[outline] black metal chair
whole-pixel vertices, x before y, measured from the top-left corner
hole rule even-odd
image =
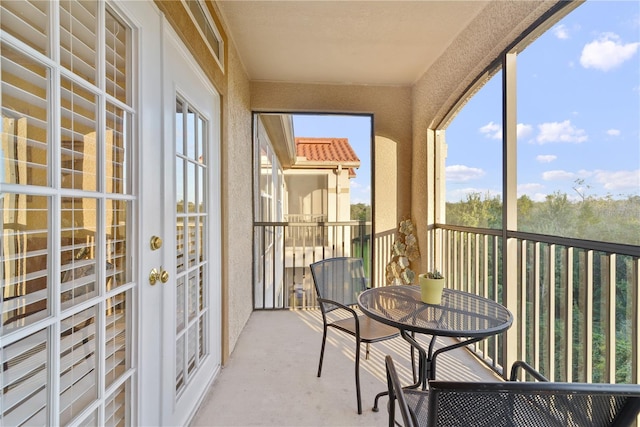
[[[631,426],[640,412],[640,386],[620,384],[597,384],[550,382],[525,362],[516,362],[512,368],[510,381],[485,383],[467,382],[429,381],[429,390],[423,391],[403,389],[390,356],[386,356],[387,378],[390,398],[389,403],[389,425],[393,426],[395,422],[395,409],[397,400],[405,427],[430,426],[467,426],[471,427],[484,426],[498,427],[505,426],[557,427],[576,426]],[[519,367],[535,378],[538,382],[517,381]]]
[[[330,327],[355,337],[356,344],[355,357],[355,372],[358,414],[362,413],[359,366],[360,362],[360,351],[361,343],[366,343],[366,359],[369,354],[369,344],[393,338],[399,336],[399,330],[376,321],[364,315],[359,315],[353,308],[357,303],[357,296],[367,288],[362,259],[358,258],[339,257],[324,260],[311,264],[310,267],[323,319],[323,336],[317,376],[321,376],[322,366],[328,328]]]

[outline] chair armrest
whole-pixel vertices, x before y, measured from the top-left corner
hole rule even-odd
[[[549,380],[534,368],[530,365],[524,361],[515,361],[512,366],[510,378],[510,381],[517,381],[518,368],[522,368],[526,373],[528,373],[537,380],[543,382],[548,382]]]
[[[358,314],[353,308],[341,303],[337,302],[333,300],[322,298],[318,298],[318,301],[325,304],[332,305],[338,308],[343,309],[349,312],[357,319],[358,315]]]

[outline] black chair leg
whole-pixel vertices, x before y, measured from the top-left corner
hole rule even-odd
[[[327,332],[327,327],[325,323],[323,330],[323,336],[322,341],[321,350],[318,368],[317,377],[321,376],[322,367],[323,363],[323,358],[325,347]]]
[[[359,368],[360,354],[360,340],[356,338],[356,347],[355,368],[356,388],[357,396],[357,400],[358,414],[362,414],[361,396],[360,385],[360,372]]]
[[[383,396],[385,396],[389,394],[388,391],[384,391],[377,394],[374,400],[374,405],[372,409],[373,412],[377,412],[379,411],[378,402],[379,398]]]

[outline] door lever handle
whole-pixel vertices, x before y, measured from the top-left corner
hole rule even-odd
[[[160,267],[160,270],[154,268],[150,271],[149,276],[149,282],[152,286],[154,285],[159,281],[163,283],[167,283],[169,279],[169,273],[165,270]]]

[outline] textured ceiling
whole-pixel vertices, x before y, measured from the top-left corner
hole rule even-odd
[[[487,5],[488,1],[350,1],[346,0],[320,1],[234,1],[218,1],[217,3],[251,81],[385,85],[412,85],[443,52],[457,36],[480,12]]]

